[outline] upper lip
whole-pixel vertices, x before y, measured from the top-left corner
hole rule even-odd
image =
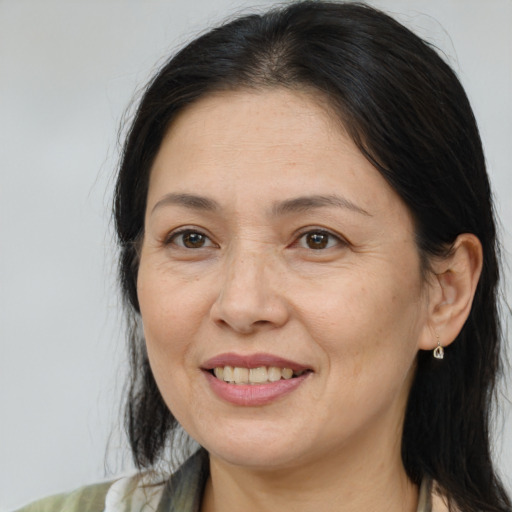
[[[296,372],[306,370],[310,370],[311,368],[294,361],[270,354],[262,353],[249,354],[247,355],[232,353],[224,353],[213,357],[204,362],[201,366],[203,370],[211,370],[217,367],[221,367],[228,366],[246,368],[270,367],[289,368]]]

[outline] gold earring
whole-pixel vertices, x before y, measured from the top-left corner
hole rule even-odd
[[[433,355],[436,359],[440,359],[440,360],[444,358],[444,350],[441,344],[439,338],[439,336],[436,332],[437,342],[437,346],[433,351]]]

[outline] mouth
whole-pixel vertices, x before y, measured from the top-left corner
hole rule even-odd
[[[292,361],[265,354],[255,354],[247,356],[232,354],[224,354],[211,359],[201,367],[212,392],[223,401],[236,406],[249,407],[265,406],[284,399],[306,384],[314,370]]]
[[[311,370],[305,369],[295,370],[289,367],[267,366],[261,366],[253,368],[238,366],[224,365],[226,366],[217,366],[207,371],[217,379],[230,384],[239,385],[259,385],[277,382],[281,380],[288,380],[300,377],[306,373],[311,372]]]
[[[216,356],[203,363],[201,368],[214,388],[224,396],[232,395],[238,397],[245,393],[247,397],[255,397],[259,394],[268,398],[273,394],[277,395],[294,389],[310,375],[315,372],[312,368],[297,362],[271,354],[259,353],[249,354],[225,353]]]

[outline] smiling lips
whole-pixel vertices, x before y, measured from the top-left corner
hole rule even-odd
[[[252,385],[278,381],[282,379],[287,380],[301,375],[307,370],[302,370],[296,373],[290,368],[280,368],[275,366],[267,367],[264,366],[255,368],[225,366],[214,368],[213,372],[216,378],[225,382],[237,384],[248,384]]]
[[[207,361],[202,368],[212,390],[222,399],[236,405],[249,406],[265,405],[297,389],[312,372],[312,370],[294,362],[266,354],[256,354],[249,356],[243,356],[236,354],[222,354]]]

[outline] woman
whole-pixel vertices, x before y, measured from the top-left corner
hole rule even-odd
[[[492,466],[488,436],[490,403],[499,366],[500,332],[496,298],[498,276],[497,245],[490,192],[478,130],[465,94],[453,72],[427,44],[387,16],[364,5],[306,2],[230,22],[196,39],[167,63],[147,88],[128,135],[116,186],[115,217],[121,251],[120,272],[123,294],[132,323],[131,347],[132,379],[127,405],[127,426],[134,458],[144,477],[89,488],[47,503],[52,510],[141,510],[147,505],[159,510],[199,511],[284,509],[353,511],[510,510],[511,504]],[[164,484],[148,485],[150,470],[166,459],[179,423],[202,447]]]

